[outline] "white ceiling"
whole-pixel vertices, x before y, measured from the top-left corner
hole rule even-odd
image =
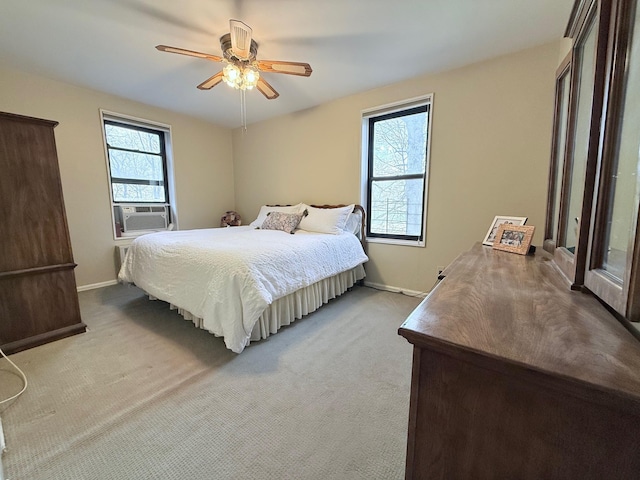
[[[259,44],[258,59],[309,62],[314,70],[310,78],[264,73],[265,79],[280,93],[280,97],[269,102],[256,90],[247,93],[248,123],[307,108],[335,99],[423,74],[441,71],[560,39],[569,16],[573,0],[175,0],[0,0],[0,64],[190,115],[230,127],[240,126],[239,93],[222,84],[209,91],[200,91],[195,86],[221,69],[221,65],[201,59],[159,52],[154,47],[161,44],[220,55],[219,36],[229,32],[229,18],[242,20],[253,28],[253,37]]]

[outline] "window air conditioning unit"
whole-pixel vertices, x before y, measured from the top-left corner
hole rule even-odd
[[[146,206],[120,206],[122,222],[124,232],[147,230],[167,230],[169,217],[168,212],[168,207],[163,205],[148,205]]]

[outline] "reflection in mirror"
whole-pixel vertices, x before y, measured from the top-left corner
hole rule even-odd
[[[589,141],[591,112],[593,98],[597,31],[595,17],[591,17],[586,33],[579,45],[577,66],[578,70],[576,82],[578,81],[576,111],[576,123],[574,127],[574,138],[572,151],[570,175],[568,187],[570,192],[567,198],[568,204],[562,227],[564,232],[562,246],[566,247],[569,252],[574,253],[577,243],[580,213],[582,208]]]
[[[564,159],[567,131],[567,120],[569,104],[570,71],[568,68],[560,80],[559,85],[559,105],[557,131],[557,144],[555,154],[555,179],[553,208],[551,216],[552,224],[551,239],[557,240],[558,228],[558,218],[562,184],[561,180],[564,167]]]
[[[634,227],[634,207],[638,202],[638,178],[637,173],[640,166],[640,111],[638,107],[640,103],[640,35],[637,35],[640,17],[636,11],[634,32],[627,67],[624,92],[624,100],[620,114],[621,122],[614,155],[610,181],[611,185],[607,216],[603,262],[602,268],[622,283],[625,278],[629,245]]]

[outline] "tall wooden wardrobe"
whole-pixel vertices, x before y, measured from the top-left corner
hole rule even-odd
[[[57,122],[5,113],[0,113],[0,346],[6,355],[85,331],[86,327],[81,320],[74,271],[75,267],[68,230],[53,129]]]

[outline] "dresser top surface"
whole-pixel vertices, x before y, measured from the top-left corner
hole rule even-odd
[[[545,252],[524,256],[496,250],[478,244],[458,257],[445,271],[446,276],[400,327],[399,333],[416,346],[448,352],[461,352],[495,363],[505,363],[556,378],[565,382],[588,385],[624,397],[640,408],[640,342],[590,294],[570,290],[569,285]]]

